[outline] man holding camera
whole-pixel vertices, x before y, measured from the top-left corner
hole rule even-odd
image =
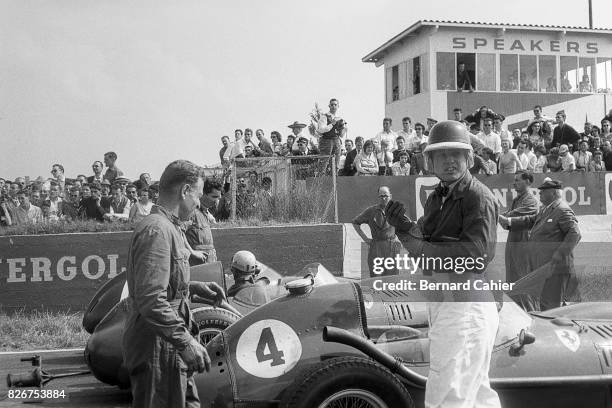
[[[346,135],[347,128],[344,120],[338,116],[337,112],[339,107],[339,101],[333,97],[329,103],[329,112],[321,116],[318,123],[317,130],[320,136],[319,145],[319,150],[321,155],[335,155],[336,167],[338,166],[341,154],[342,140]]]

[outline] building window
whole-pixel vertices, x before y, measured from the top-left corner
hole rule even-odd
[[[560,88],[561,92],[577,92],[578,76],[578,65],[577,67],[578,57],[562,56],[560,58],[560,68],[561,80]]]
[[[514,54],[500,54],[500,75],[501,91],[518,91],[518,55]]]
[[[539,82],[539,90],[542,92],[557,92],[558,88],[557,84],[556,63],[556,56],[550,56],[544,55],[542,56],[538,56]]]
[[[490,54],[480,53],[475,56],[477,56],[477,71],[478,73],[476,81],[477,81],[478,85],[477,89],[481,91],[496,91],[496,80],[495,76],[496,72],[496,54]]]
[[[399,69],[398,65],[392,67],[392,76],[391,74],[392,80],[392,101],[397,101],[400,99],[399,80]]]
[[[578,80],[579,78],[578,90],[579,92],[592,93],[597,89],[597,84],[595,58],[579,58],[579,65]]]
[[[413,69],[412,74],[413,74],[412,83],[413,87],[412,85],[413,94],[419,94],[421,91],[421,68],[420,57],[414,57],[412,65]]]
[[[529,91],[531,92],[536,91],[537,79],[537,59],[535,55],[520,55],[519,60],[520,66],[519,70],[520,74],[520,82],[519,80],[520,91]]]
[[[452,90],[457,89],[454,87],[455,81],[455,53],[439,52],[436,55],[436,67],[437,89],[440,90]]]
[[[601,57],[597,59],[597,65],[596,69],[597,81],[597,92],[604,93],[612,93],[612,58],[605,57]]]
[[[457,89],[472,90],[476,89],[476,80],[475,76],[476,68],[476,58],[474,53],[457,53]]]

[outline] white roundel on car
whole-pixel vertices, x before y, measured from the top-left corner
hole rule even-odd
[[[281,321],[272,319],[259,320],[247,328],[240,336],[237,343],[236,356],[237,362],[244,371],[254,376],[262,378],[273,378],[278,377],[290,371],[301,358],[302,346],[299,338],[295,331],[288,325]]]

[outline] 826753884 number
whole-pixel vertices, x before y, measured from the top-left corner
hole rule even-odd
[[[10,389],[7,393],[8,399],[55,399],[66,398],[66,394],[65,390],[51,389]]]

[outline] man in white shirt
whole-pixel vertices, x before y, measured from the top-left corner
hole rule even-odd
[[[392,118],[387,117],[383,119],[383,131],[377,134],[372,140],[377,140],[379,145],[382,145],[382,141],[385,140],[390,151],[395,150],[396,146],[396,142],[397,134],[391,128],[392,122]]]
[[[493,125],[492,123],[492,119],[486,118],[483,124],[483,128],[484,130],[478,133],[477,136],[484,144],[492,150],[495,156],[495,162],[497,159],[502,150],[501,147],[501,139],[499,135],[492,130]]]
[[[517,150],[517,155],[521,164],[522,168],[528,171],[533,173],[535,170],[535,166],[537,161],[537,157],[531,150],[531,142],[528,140],[524,140],[518,143]]]
[[[589,165],[592,159],[592,153],[588,149],[588,141],[583,139],[580,143],[578,151],[574,152],[573,156],[576,164],[576,169],[582,171],[588,171]]]
[[[574,157],[569,153],[569,149],[567,145],[563,144],[559,148],[559,158],[560,156],[562,166],[561,171],[564,172],[571,172],[576,170],[576,165]]]
[[[21,225],[31,223],[36,223],[42,221],[43,217],[41,208],[34,205],[30,203],[28,192],[22,188],[17,194],[17,199],[19,203],[19,206],[15,208],[11,214],[13,225]]]
[[[244,151],[245,143],[242,129],[235,129],[235,142],[231,144],[229,149],[230,151],[229,160],[233,160],[237,157],[244,157]]]
[[[334,155],[338,165],[341,152],[341,141],[346,137],[347,129],[346,122],[338,115],[339,101],[335,98],[331,98],[329,104],[329,112],[320,116],[317,126],[317,132],[320,136],[319,141],[319,150],[321,155]]]
[[[502,117],[498,116],[496,116],[493,120],[493,131],[498,134],[499,134],[501,140],[510,140],[510,135],[507,129],[503,129],[502,127],[503,121]]]
[[[415,135],[415,131],[412,127],[411,118],[407,116],[402,119],[402,128],[403,129],[398,132],[398,136],[402,136],[406,142],[410,138]]]

